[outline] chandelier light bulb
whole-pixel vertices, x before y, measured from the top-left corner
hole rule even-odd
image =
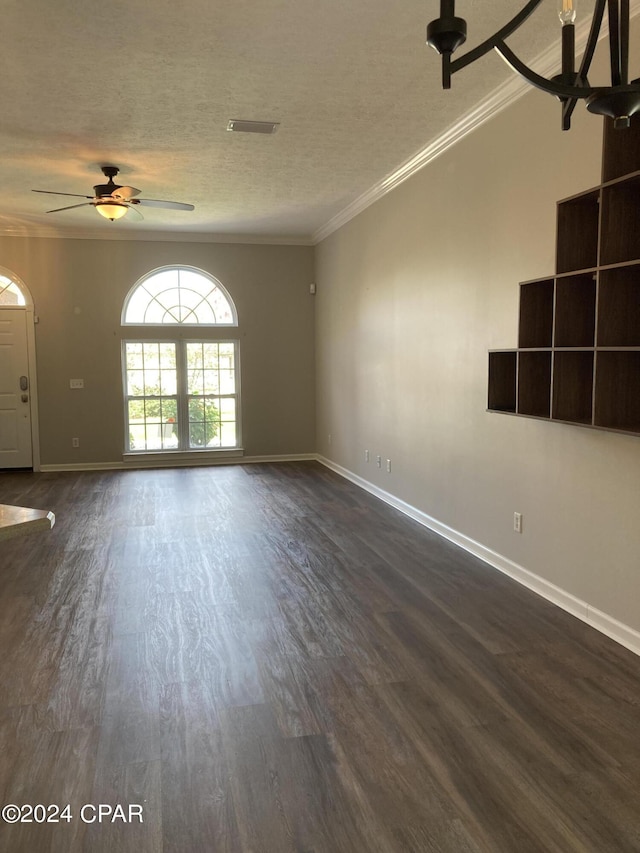
[[[577,16],[577,0],[558,0],[558,15],[563,26],[570,24],[574,24]]]

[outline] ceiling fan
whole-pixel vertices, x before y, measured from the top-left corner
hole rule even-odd
[[[177,202],[152,199],[141,199],[135,197],[142,191],[130,186],[121,186],[114,183],[113,179],[119,172],[118,167],[106,165],[101,167],[103,173],[108,179],[107,183],[94,186],[94,196],[53,191],[33,190],[35,192],[68,196],[82,198],[91,200],[85,202],[51,210],[45,212],[50,213],[87,206],[93,206],[103,216],[113,222],[121,218],[129,211],[142,220],[142,214],[135,208],[140,205],[151,207],[180,210],[194,210],[194,205]]]

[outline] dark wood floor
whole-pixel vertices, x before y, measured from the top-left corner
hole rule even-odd
[[[58,518],[53,532],[0,544],[0,804],[71,804],[71,823],[0,825],[0,850],[7,853],[240,853],[543,853],[640,851],[640,659],[330,472],[310,463],[154,471],[68,474],[0,474],[0,502],[52,509]],[[84,804],[141,804],[144,824],[83,823],[78,812]]]

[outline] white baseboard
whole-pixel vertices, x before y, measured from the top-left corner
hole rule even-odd
[[[141,455],[133,460],[130,456],[126,462],[110,462],[45,464],[40,466],[40,472],[74,472],[112,470],[127,470],[178,467],[203,467],[221,465],[254,464],[263,463],[286,462],[313,461],[317,460],[317,454],[313,453],[305,454],[291,454],[252,456],[223,456],[217,459],[209,457],[176,460],[171,458],[161,459],[156,455],[150,460]]]
[[[317,455],[317,461],[341,476],[355,484],[416,521],[472,554],[557,606],[570,613],[636,654],[640,656],[640,632],[630,627],[559,587],[450,527],[325,457]]]
[[[41,464],[38,471],[42,473],[71,472],[114,470],[121,470],[132,466],[126,466],[120,462],[102,462],[90,463],[71,463],[49,464]]]

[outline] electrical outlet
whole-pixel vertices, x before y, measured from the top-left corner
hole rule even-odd
[[[514,531],[518,533],[522,533],[522,514],[518,512],[514,512],[513,521],[513,527]]]
[[[365,462],[367,462],[367,464],[370,460],[370,455],[369,450],[365,450],[364,453]]]
[[[72,447],[75,448],[79,448],[80,444],[80,441],[78,437],[73,437],[72,440]]]
[[[386,461],[386,469],[389,474],[391,471],[391,461],[392,460],[388,459]]]
[[[84,380],[82,379],[70,379],[69,384],[70,389],[83,389],[84,387]]]
[[[377,455],[376,458],[376,464],[378,468],[381,468],[382,461],[380,455]]]

